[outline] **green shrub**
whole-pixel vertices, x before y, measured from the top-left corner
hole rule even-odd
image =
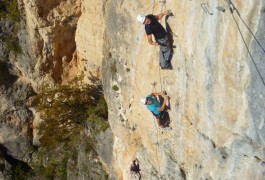
[[[17,0],[1,0],[0,3],[0,17],[1,19],[4,18],[4,21],[10,21],[10,22],[13,27],[11,32],[2,32],[5,33],[9,33],[4,35],[0,37],[0,40],[5,44],[6,48],[9,52],[13,52],[16,54],[20,54],[21,52],[21,48],[19,45],[18,37],[17,36],[18,31],[20,24],[19,26],[20,17],[20,13],[18,7]]]
[[[6,6],[6,2],[2,1],[0,1],[0,18],[4,17],[5,16],[7,11]]]
[[[120,88],[116,85],[113,85],[112,88],[114,91],[118,91],[119,89]]]
[[[21,48],[19,44],[19,41],[16,35],[9,34],[9,35],[3,37],[2,39],[8,50],[14,52],[16,54],[20,54],[21,52]]]
[[[32,165],[34,171],[34,175],[40,177],[51,180],[56,179],[67,179],[66,174],[67,176],[67,165],[68,159],[72,158],[71,157],[70,153],[76,152],[74,148],[71,152],[69,151],[59,152],[55,150],[52,151],[45,148],[41,148],[40,150],[35,153],[34,162],[32,162],[31,167]]]
[[[26,180],[29,176],[27,172],[20,166],[17,166],[13,168],[11,175],[12,179],[17,180]]]
[[[6,17],[9,17],[12,21],[16,22],[19,22],[20,20],[20,13],[18,7],[17,0],[1,0],[0,3],[0,18],[8,16]]]
[[[20,21],[20,13],[18,9],[18,7],[17,0],[8,0],[9,2],[7,6],[7,9],[8,15],[13,21],[18,22]]]
[[[80,145],[80,139],[85,138],[82,133],[87,127],[92,131],[92,136],[86,139],[85,150],[87,154],[94,150],[95,142],[94,136],[100,132],[106,130],[109,126],[107,119],[108,115],[107,105],[104,99],[102,85],[96,78],[89,79],[95,84],[84,84],[82,80],[84,76],[81,76],[74,79],[66,85],[57,85],[53,86],[45,85],[34,99],[33,104],[41,115],[43,122],[40,126],[39,131],[41,135],[40,142],[40,148],[35,152],[34,161],[32,164],[35,174],[46,179],[66,179],[68,162],[71,162],[72,166],[78,162],[78,148]]]
[[[106,130],[109,126],[107,119],[108,117],[107,105],[105,100],[103,96],[98,100],[98,101],[95,107],[90,107],[88,110],[88,116],[87,122],[91,127],[93,131],[93,136],[97,135],[98,133]]]
[[[61,144],[67,145],[75,140],[83,129],[88,126],[96,131],[105,130],[105,127],[108,127],[107,116],[107,106],[103,94],[102,87],[99,83],[91,85],[82,83],[82,77],[78,77],[70,82],[68,85],[57,85],[54,87],[48,86],[44,86],[36,97],[34,101],[37,106],[37,110],[42,114],[43,122],[39,130],[42,135],[40,139],[41,145],[48,148],[50,147],[53,148]]]

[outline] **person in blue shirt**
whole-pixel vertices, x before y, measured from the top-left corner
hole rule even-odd
[[[141,100],[142,104],[143,102],[156,118],[159,128],[165,128],[165,126],[161,124],[160,119],[160,117],[163,111],[165,110],[167,101],[168,101],[168,96],[166,96],[164,92],[160,92],[156,93],[153,93],[149,95],[145,98],[142,98]],[[155,97],[157,96],[162,96],[164,100],[162,104],[159,103]]]
[[[151,14],[147,15],[139,14],[137,17],[137,21],[145,25],[145,29],[147,36],[148,43],[155,46],[159,45],[160,47],[160,65],[162,69],[172,69],[172,67],[170,61],[172,54],[172,48],[168,39],[166,30],[165,29],[158,21],[162,19],[165,15],[168,16],[172,13],[168,10],[166,11],[161,13],[157,15],[153,15]],[[153,35],[155,39],[155,41],[154,42],[152,36]]]

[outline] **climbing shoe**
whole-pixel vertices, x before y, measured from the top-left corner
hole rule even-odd
[[[171,64],[167,67],[161,67],[161,69],[166,70],[173,70],[173,68]]]

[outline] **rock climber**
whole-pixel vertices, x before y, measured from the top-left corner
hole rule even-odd
[[[159,92],[155,93],[152,93],[146,97],[141,99],[141,103],[145,104],[147,107],[152,113],[155,117],[157,121],[159,128],[166,128],[166,126],[161,123],[161,119],[162,117],[164,109],[165,111],[167,100],[168,102],[168,96],[163,92]],[[161,105],[156,98],[156,96],[162,96],[163,98],[163,102]]]
[[[139,179],[141,179],[140,169],[139,165],[139,161],[136,157],[132,162],[130,168],[130,170],[131,174],[136,175],[138,175]]]
[[[139,14],[137,17],[137,21],[145,25],[145,30],[147,35],[148,43],[155,46],[159,45],[160,47],[160,65],[162,69],[172,69],[172,67],[170,61],[172,54],[172,48],[170,45],[169,39],[168,39],[166,30],[164,28],[158,21],[158,20],[162,19],[164,15],[168,16],[172,13],[168,10],[158,15],[154,15],[150,14],[146,16],[147,15]],[[152,35],[153,33],[156,42],[155,43],[152,39]]]

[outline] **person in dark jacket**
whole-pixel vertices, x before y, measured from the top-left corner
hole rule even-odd
[[[140,169],[139,165],[139,161],[136,157],[132,162],[130,168],[131,175],[132,174],[136,175],[140,178],[138,179],[141,179]]]
[[[172,53],[172,49],[169,42],[167,35],[167,33],[163,26],[157,21],[160,20],[166,15],[167,16],[168,16],[172,13],[168,10],[158,15],[154,15],[150,14],[146,16],[142,14],[139,14],[137,17],[137,21],[145,25],[145,30],[147,35],[148,43],[155,46],[159,45],[160,47],[160,65],[162,69],[172,69],[171,62],[170,64],[170,60]],[[155,41],[154,42],[152,36],[153,35],[155,39]]]

